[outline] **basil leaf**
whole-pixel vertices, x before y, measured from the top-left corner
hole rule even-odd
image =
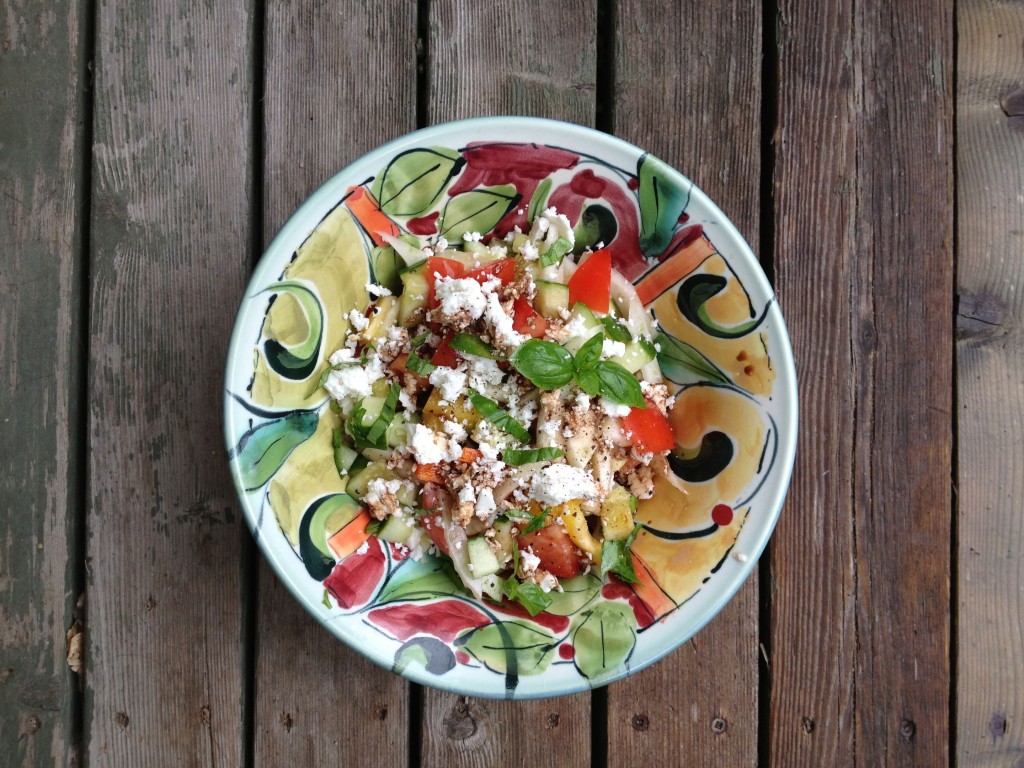
[[[410,342],[410,349],[414,350],[421,345],[427,340],[431,334],[431,331],[426,331],[413,338]]]
[[[530,442],[530,434],[527,429],[493,401],[478,393],[473,390],[469,390],[469,396],[473,407],[481,413],[483,417],[500,429],[524,443]]]
[[[410,353],[407,360],[406,365],[407,370],[421,376],[427,376],[436,369],[436,366],[424,359],[414,353]]]
[[[518,583],[516,591],[515,599],[529,612],[531,616],[535,616],[548,608],[552,602],[552,598],[537,585],[531,582]]]
[[[607,337],[612,340],[627,343],[632,341],[632,335],[625,326],[610,315],[607,315],[601,318],[601,322],[604,326]]]
[[[583,391],[590,396],[594,396],[599,393],[601,384],[597,373],[592,369],[577,372],[576,377],[576,382]]]
[[[545,520],[551,511],[551,507],[545,507],[542,512],[532,518],[528,524],[528,525],[523,528],[520,535],[532,533],[540,529],[543,525]]]
[[[515,369],[537,387],[547,390],[553,390],[565,385],[573,379],[573,359],[568,350],[553,342],[536,339],[529,339],[516,349],[509,360]]]
[[[602,577],[610,572],[616,574],[622,580],[628,583],[638,583],[630,552],[632,545],[643,526],[638,523],[625,541],[615,541],[605,540],[602,545],[600,573]]]
[[[597,333],[582,345],[576,354],[574,361],[574,365],[577,372],[592,369],[600,359],[603,346],[604,338],[603,334]]]
[[[398,393],[402,390],[397,382],[391,382],[391,390],[384,401],[384,406],[381,410],[381,414],[367,433],[367,440],[383,450],[388,444],[384,438],[384,432],[390,425],[398,405]]]
[[[544,461],[549,461],[563,456],[564,454],[561,448],[549,447],[537,449],[508,449],[503,452],[503,460],[507,465],[516,466]]]
[[[496,360],[503,359],[495,350],[492,346],[484,342],[477,337],[470,334],[462,333],[457,333],[452,338],[449,345],[454,349],[460,352],[471,355]]]
[[[572,250],[572,245],[569,240],[563,237],[558,237],[548,248],[546,252],[540,255],[539,260],[541,268],[546,267],[561,263],[565,255]]]
[[[646,403],[639,383],[635,377],[619,364],[611,361],[600,361],[594,367],[593,371],[597,376],[600,383],[600,394],[604,397],[613,402],[639,408],[647,408]]]

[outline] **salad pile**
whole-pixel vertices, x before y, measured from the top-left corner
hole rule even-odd
[[[429,245],[410,235],[388,239],[401,267],[387,284],[365,286],[372,299],[366,312],[351,311],[346,346],[334,352],[320,381],[344,425],[334,432],[335,461],[351,495],[361,501],[372,518],[368,531],[407,550],[416,560],[436,555],[449,560],[459,579],[478,598],[518,600],[532,615],[544,610],[562,581],[593,569],[631,582],[636,579],[629,550],[641,527],[634,520],[637,499],[652,496],[656,474],[669,472],[666,456],[675,443],[667,413],[672,404],[656,360],[655,321],[640,302],[631,284],[612,268],[608,249],[576,251],[572,227],[553,207],[534,218],[529,233],[515,231],[503,238],[466,234],[456,248],[440,238]]]

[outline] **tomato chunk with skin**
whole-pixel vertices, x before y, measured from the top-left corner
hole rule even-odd
[[[637,448],[646,453],[658,453],[675,448],[675,438],[669,421],[648,398],[646,409],[631,408],[630,413],[622,418],[622,426],[624,434],[632,441]]]
[[[511,258],[506,258],[472,269],[465,274],[465,277],[474,279],[482,284],[492,277],[497,277],[502,285],[507,285],[513,282],[515,278],[515,259]]]
[[[440,278],[462,278],[466,272],[464,266],[458,261],[441,257],[431,257],[427,259],[426,272],[426,278],[428,287],[427,306],[432,309],[438,305],[435,290],[435,283]]]
[[[442,515],[428,515],[423,520],[423,524],[426,531],[431,540],[438,550],[448,555],[449,551],[448,545],[444,535]]]
[[[593,253],[586,261],[582,263],[570,279],[568,283],[569,293],[569,306],[573,306],[577,302],[581,302],[594,312],[607,313],[609,309],[611,274],[611,255],[609,250],[602,249]]]
[[[458,357],[455,349],[451,347],[452,333],[443,337],[432,357],[430,362],[435,366],[442,367],[455,368],[458,364]]]
[[[559,578],[572,578],[580,574],[580,560],[575,546],[562,525],[556,523],[547,526],[535,532],[518,536],[518,545],[521,550],[530,549],[540,560],[539,567]]]
[[[536,311],[526,296],[520,296],[513,305],[513,329],[518,333],[536,338],[543,338],[549,324],[548,320]]]

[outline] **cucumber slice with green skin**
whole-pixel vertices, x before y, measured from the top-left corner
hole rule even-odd
[[[347,476],[360,457],[359,453],[347,445],[341,442],[335,444],[334,449],[334,456],[335,464],[340,476]]]
[[[537,291],[534,303],[537,310],[540,314],[549,319],[560,318],[562,310],[568,310],[569,296],[569,290],[567,285],[543,280],[536,281]]]
[[[414,530],[413,526],[404,518],[395,514],[386,521],[377,534],[378,538],[386,541],[398,544],[404,543],[409,540]]]
[[[621,355],[610,359],[623,366],[630,374],[639,371],[642,367],[656,358],[656,350],[652,342],[643,338],[637,338],[626,344],[626,351]]]
[[[396,448],[408,442],[409,433],[408,428],[409,422],[405,412],[398,414],[385,431],[385,439],[389,448]]]
[[[569,324],[576,322],[577,318],[581,316],[585,333],[567,340],[563,346],[574,354],[582,347],[584,343],[597,334],[603,334],[605,328],[600,321],[587,306],[579,301],[572,307]]]
[[[467,551],[469,559],[470,571],[476,579],[495,574],[500,570],[501,566],[496,555],[490,548],[485,537],[481,535],[467,540]]]
[[[398,322],[403,325],[407,325],[411,317],[419,310],[426,306],[429,288],[426,273],[426,260],[410,270],[400,274],[403,285],[402,293],[399,299]]]
[[[361,470],[351,475],[346,488],[347,493],[354,498],[360,500],[364,497],[372,480],[380,478],[387,480],[395,479],[396,475],[387,465],[385,461],[374,461]]]
[[[425,258],[398,271],[400,277],[413,273],[419,273],[425,275],[426,265],[427,262]]]
[[[457,257],[459,261],[463,262],[467,267],[472,268],[485,265],[504,257],[499,254],[492,253],[490,247],[478,241],[466,241],[464,244],[464,253]]]

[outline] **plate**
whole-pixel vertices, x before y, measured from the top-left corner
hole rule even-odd
[[[796,445],[797,397],[791,347],[776,299],[750,248],[719,208],[690,181],[649,153],[604,133],[566,123],[520,116],[458,121],[418,131],[375,149],[342,170],[305,201],[274,239],[255,271],[239,309],[227,361],[223,414],[231,471],[249,525],[265,556],[296,599],[329,631],[370,660],[422,684],[465,695],[499,698],[548,697],[589,690],[643,669],[685,642],[720,610],[748,577],[776,524],[788,485]],[[566,582],[547,613],[532,617],[516,606],[473,600],[434,561],[418,562],[364,532],[366,518],[352,501],[333,463],[332,429],[340,424],[317,383],[330,354],[345,343],[348,310],[368,305],[365,285],[397,267],[380,233],[409,233],[457,242],[465,231],[505,233],[550,205],[576,223],[577,240],[609,246],[616,268],[631,281],[658,320],[659,365],[677,398],[671,416],[678,444],[672,458],[673,480],[660,479],[655,496],[637,507],[644,530],[634,544],[635,586],[586,574]]]

